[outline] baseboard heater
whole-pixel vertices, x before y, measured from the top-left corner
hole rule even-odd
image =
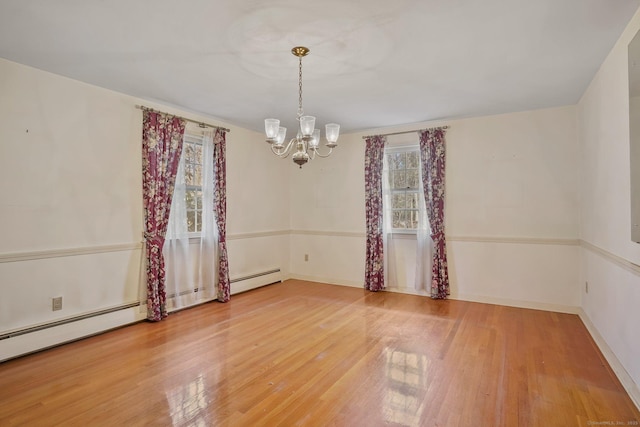
[[[233,278],[230,279],[231,289],[231,295],[235,294],[282,281],[282,277],[280,268],[274,268],[274,269],[266,271]]]
[[[281,269],[275,269],[267,271],[258,273],[230,279],[230,284],[233,284],[253,279],[260,279],[261,286],[264,286],[282,281],[279,275]],[[195,293],[205,290],[198,288],[182,291],[176,293],[168,294],[167,297],[168,300],[176,297],[177,296],[183,296],[191,293]],[[265,276],[270,276],[274,274],[278,274],[277,280],[270,281],[273,277],[269,278],[265,278]]]
[[[129,303],[84,314],[39,325],[25,328],[2,334],[0,334],[0,340],[2,340],[51,328],[87,319],[98,316],[100,316],[118,311],[140,306],[140,302]]]
[[[94,311],[38,325],[30,326],[0,334],[0,362],[55,347],[59,345],[85,338],[140,321],[145,318],[145,313],[141,312],[140,302],[132,302],[108,308]]]
[[[230,283],[234,283],[242,281],[260,277],[268,275],[275,273],[280,273],[281,269],[274,269],[272,270],[263,272],[245,276],[236,278],[230,279]]]
[[[140,311],[141,302],[131,302],[123,304],[41,324],[1,333],[0,334],[0,362],[31,353],[105,332],[112,329],[124,326],[144,320],[147,314]],[[268,271],[231,278],[231,295],[282,281],[280,268],[276,268]],[[179,296],[186,292],[178,292]]]
[[[95,311],[72,317],[50,322],[45,324],[33,326],[1,334],[0,335],[0,340],[6,339],[39,331],[107,314],[140,306],[140,302],[133,302],[105,309]],[[272,270],[230,279],[231,285],[246,282],[246,285],[236,287],[241,289],[233,293],[244,291],[246,287],[253,288],[280,282],[281,280],[280,274],[281,270],[278,268]],[[188,293],[197,292],[198,289],[177,293],[181,296]],[[168,299],[175,297],[175,293],[167,296]]]

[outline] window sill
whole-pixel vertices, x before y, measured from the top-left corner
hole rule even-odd
[[[184,236],[184,239],[188,239],[189,243],[189,244],[198,243],[200,242],[201,238],[199,233],[190,233],[186,236]],[[178,240],[182,239],[182,237],[180,238],[174,238],[174,240]],[[171,238],[167,237],[166,240],[171,240]]]
[[[402,230],[404,231],[394,231],[390,233],[392,239],[397,240],[416,240],[417,236],[417,232],[414,230],[406,231]]]

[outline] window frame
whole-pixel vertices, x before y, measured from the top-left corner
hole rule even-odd
[[[188,231],[187,235],[190,240],[196,239],[200,239],[201,233],[203,206],[202,196],[203,190],[202,180],[204,176],[202,158],[200,164],[200,174],[201,180],[200,185],[191,185],[187,184],[187,164],[198,165],[198,163],[188,162],[186,158],[182,158],[185,154],[187,144],[198,145],[202,151],[204,144],[204,135],[196,132],[189,132],[188,130],[184,132],[183,141],[183,146],[181,156],[181,162],[184,162],[185,184],[185,198],[188,191],[193,191],[200,192],[199,205],[200,208],[198,210],[198,197],[196,197],[196,208],[194,209],[189,208],[186,199],[185,202],[187,217],[188,222],[188,212],[194,212],[194,218],[196,227],[196,231]],[[200,213],[200,230],[197,229],[198,222],[197,221],[199,211]],[[187,231],[189,227],[189,225],[187,221]]]
[[[415,168],[407,168],[405,164],[405,169],[392,169],[389,156],[398,153],[403,153],[416,152],[418,156],[418,164],[416,169],[420,168],[420,149],[418,144],[410,144],[412,145],[392,146],[385,147],[384,151],[386,170],[386,175],[389,181],[393,180],[392,172],[396,170],[412,170]],[[410,187],[403,189],[394,189],[391,182],[387,182],[390,206],[385,208],[385,214],[393,215],[394,211],[414,212],[419,216],[420,212],[420,208],[393,208],[393,195],[402,193],[406,195],[415,193],[420,197],[420,185],[414,188]],[[417,235],[418,228],[393,228],[393,216],[389,222],[391,224],[390,233],[401,238],[403,234],[408,238]]]

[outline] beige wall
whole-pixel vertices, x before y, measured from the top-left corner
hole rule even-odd
[[[289,187],[286,168],[271,155],[260,134],[174,108],[152,103],[0,59],[0,294],[0,333],[74,316],[137,301],[140,291],[140,247],[142,227],[141,166],[141,111],[134,106],[140,104],[231,128],[227,139],[229,259],[232,278],[280,267],[287,274],[289,258]],[[51,311],[51,298],[63,296],[63,311]],[[3,348],[10,340],[0,341],[0,361]]]
[[[581,189],[580,236],[585,243],[581,253],[580,281],[582,292],[582,308],[599,333],[621,363],[623,371],[618,375],[624,377],[627,373],[633,382],[625,385],[635,394],[636,403],[640,404],[640,335],[637,327],[640,323],[640,269],[636,268],[640,263],[640,245],[631,241],[630,232],[630,183],[629,112],[627,46],[640,27],[640,14],[636,14],[610,53],[578,104],[578,128],[580,148],[580,173]],[[588,281],[589,293],[584,287]]]
[[[446,222],[453,296],[458,298],[506,302],[518,305],[534,304],[563,309],[579,306],[578,271],[578,152],[574,106],[492,116],[446,121],[450,128],[447,133]],[[420,123],[391,129],[374,129],[341,137],[340,145],[331,158],[306,166],[303,173],[293,167],[290,173],[292,184],[291,215],[292,228],[291,271],[294,276],[362,287],[364,272],[364,142],[361,135],[416,129],[434,124]],[[396,263],[407,266],[401,277],[410,283],[413,279],[413,263],[399,258]],[[416,139],[414,134],[393,138],[393,142],[400,144]],[[413,252],[407,248],[402,256],[411,257]],[[310,261],[303,261],[307,252]],[[406,247],[407,240],[399,243]]]

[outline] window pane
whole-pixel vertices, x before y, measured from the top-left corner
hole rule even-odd
[[[405,194],[393,194],[392,199],[392,209],[405,208],[406,206],[406,201]]]
[[[195,192],[196,198],[196,202],[197,204],[195,209],[202,210],[202,206],[203,204],[202,200],[203,194],[201,190],[196,190],[196,194]]]
[[[395,164],[395,158],[394,154],[386,154],[388,163],[388,167],[391,171],[392,170],[396,169]]]
[[[185,184],[188,185],[194,185],[194,169],[192,164],[188,163],[185,162],[184,166],[185,174]]]
[[[190,143],[185,142],[183,150],[184,160],[185,163],[193,163],[194,161],[194,145]]]
[[[196,191],[194,190],[187,190],[185,194],[186,208],[189,209],[194,209],[197,207],[196,203]]]
[[[416,229],[417,229],[418,225],[418,211],[416,210],[412,210],[407,212],[407,217],[408,219],[407,224],[407,228]]]
[[[395,171],[391,173],[393,173],[393,189],[406,189],[407,186],[406,173],[403,169],[399,171]]]
[[[193,162],[197,164],[202,165],[202,156],[203,146],[199,144],[195,144],[193,145],[194,149],[194,153]]]
[[[194,231],[201,231],[202,229],[202,211],[196,211],[196,230]]]
[[[406,228],[405,224],[406,222],[406,211],[401,210],[399,211],[393,211],[392,214],[392,228]]]
[[[411,188],[418,188],[418,172],[417,168],[412,170],[407,170],[407,186]]]
[[[419,194],[416,192],[411,192],[406,195],[406,207],[408,208],[417,209],[419,206],[419,199],[418,201]]]
[[[406,153],[402,152],[400,153],[394,153],[390,154],[390,169],[396,170],[399,169],[404,169],[406,166]]]
[[[397,158],[396,157],[397,165],[397,169],[405,169],[406,167],[406,153],[402,152],[404,153],[398,153],[396,154]]]
[[[200,165],[195,165],[194,170],[194,174],[193,185],[203,186],[202,185],[202,166]]]
[[[190,232],[195,232],[196,230],[196,226],[195,211],[191,210],[187,210],[187,231]]]
[[[418,151],[407,152],[407,169],[417,169],[419,165],[419,155]]]

